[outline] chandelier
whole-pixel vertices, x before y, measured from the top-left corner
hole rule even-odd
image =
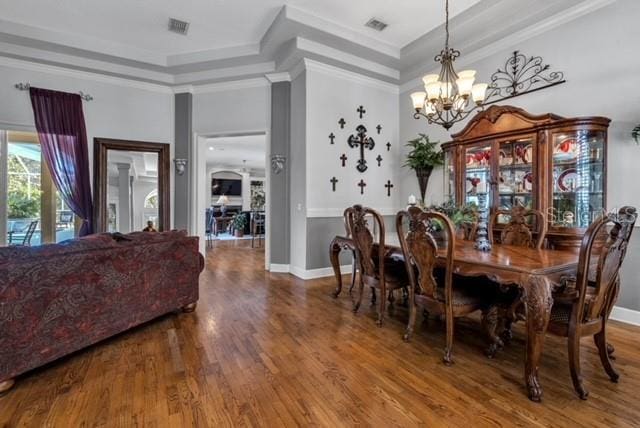
[[[460,55],[459,51],[449,47],[449,1],[446,0],[445,10],[446,14],[445,28],[446,34],[445,48],[433,59],[441,64],[440,74],[428,74],[422,78],[426,92],[415,92],[410,95],[415,109],[414,118],[418,120],[421,116],[426,118],[430,124],[440,124],[447,130],[455,123],[465,119],[469,114],[477,109],[482,109],[488,84],[484,83],[478,83],[474,84],[476,71],[472,70],[465,70],[458,73],[454,70],[453,63]]]

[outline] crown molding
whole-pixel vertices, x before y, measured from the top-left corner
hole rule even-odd
[[[299,75],[305,71],[305,60],[304,58],[300,60],[290,69],[289,73],[292,81],[296,79]]]
[[[76,70],[57,66],[31,62],[23,60],[0,56],[0,66],[3,66],[25,70],[50,74],[80,79],[126,87],[168,94],[173,93],[169,86],[152,83],[143,82],[136,80],[112,76],[86,71]]]
[[[192,63],[197,63],[235,58],[254,55],[258,55],[260,52],[260,43],[253,43],[255,44],[240,45],[214,49],[190,52],[180,54],[168,55],[166,62],[168,67],[172,67],[188,65]]]
[[[532,24],[519,31],[512,33],[508,37],[497,40],[456,59],[456,64],[461,67],[477,62],[551,30],[578,18],[598,10],[617,1],[618,0],[587,0],[581,3],[540,21]],[[400,93],[414,90],[422,86],[422,82],[421,77],[415,77],[400,83]],[[425,74],[434,73],[439,73],[440,67],[432,61],[424,62]],[[426,68],[430,66],[434,68]]]
[[[243,89],[262,87],[266,87],[270,85],[270,82],[264,76],[259,78],[255,78],[231,81],[215,83],[203,85],[193,85],[193,94],[199,94]]]
[[[366,76],[350,71],[307,58],[304,58],[303,61],[305,70],[317,72],[336,77],[339,77],[360,84],[395,94],[399,94],[399,86],[394,84]]]
[[[290,81],[292,80],[291,76],[289,72],[281,72],[279,73],[273,73],[265,74],[265,77],[272,83],[274,83],[286,81]]]
[[[400,60],[401,48],[380,39],[369,36],[341,25],[325,18],[322,18],[302,10],[285,4],[284,9],[284,17],[288,19],[316,29],[321,29],[326,32],[341,38],[371,49],[375,45],[375,50],[381,53]]]

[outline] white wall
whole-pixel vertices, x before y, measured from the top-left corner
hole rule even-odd
[[[289,160],[290,172],[290,232],[289,236],[290,254],[290,264],[292,271],[306,271],[307,230],[306,223],[307,211],[306,207],[307,201],[306,172],[307,168],[306,147],[308,139],[306,132],[307,126],[307,100],[306,71],[300,74],[291,82],[291,120]]]
[[[373,207],[386,214],[395,214],[399,205],[398,191],[399,163],[397,88],[398,87],[331,67],[313,63],[307,70],[307,116],[306,127],[307,188],[306,203],[308,217],[340,217],[347,206],[357,203]],[[363,174],[356,170],[356,163],[360,156],[358,148],[350,148],[347,143],[348,136],[357,134],[355,130],[359,124],[364,125],[375,142],[375,149],[365,151],[368,168]],[[385,186],[389,179],[395,187],[388,198]],[[362,196],[357,185],[362,178],[367,183]],[[367,111],[361,120],[356,110],[361,104]],[[334,193],[329,180],[334,176],[339,180]],[[341,129],[337,122],[341,117],[346,120],[345,128]],[[336,134],[335,144],[331,145],[328,137],[330,133]],[[344,153],[347,157],[346,167],[342,167],[340,157]],[[383,160],[379,168],[376,158],[380,154]],[[376,127],[379,123],[382,127],[381,135],[377,133]],[[387,151],[386,142],[392,142],[391,150]]]
[[[93,101],[83,103],[89,149],[90,169],[93,170],[93,137],[99,137],[165,143],[171,144],[171,157],[173,157],[174,119],[174,107],[173,96],[168,88],[142,83],[136,83],[116,78],[95,75],[39,65],[0,57],[0,129],[35,130],[34,119],[28,92],[15,89],[13,85],[19,82],[29,82],[32,86],[70,92],[82,91],[93,96]],[[173,183],[173,167],[170,174]],[[170,206],[173,214],[173,198]]]
[[[268,106],[270,87],[267,79],[259,79],[254,81],[246,81],[236,84],[218,85],[210,89],[203,88],[195,92],[193,96],[193,131],[200,135],[208,135],[232,132],[264,131],[270,127],[268,120]]]
[[[613,120],[609,129],[608,159],[607,208],[613,210],[624,205],[640,206],[640,192],[635,182],[640,158],[640,148],[632,140],[630,132],[640,121],[640,57],[638,53],[640,30],[637,21],[640,14],[640,2],[633,0],[618,0],[610,5],[521,43],[504,49],[477,63],[457,65],[458,69],[469,68],[477,70],[479,81],[489,82],[491,75],[498,67],[502,68],[508,56],[516,49],[527,55],[542,56],[545,62],[551,64],[551,69],[564,72],[567,82],[555,87],[508,100],[502,103],[521,107],[533,113],[551,112],[567,117],[602,115]],[[407,141],[419,132],[424,132],[444,142],[450,140],[440,126],[427,125],[425,120],[415,121],[412,117],[412,110],[409,93],[419,89],[418,85],[400,95],[401,141]],[[619,305],[640,310],[640,285],[637,280],[640,275],[640,254],[630,251],[623,267],[623,284]],[[434,172],[428,191],[427,202],[441,202],[443,197],[442,169]],[[417,193],[417,181],[407,172],[403,178],[402,194]],[[461,131],[463,124],[453,127],[452,132]],[[640,239],[637,232],[632,240]],[[459,60],[464,61],[465,51]]]

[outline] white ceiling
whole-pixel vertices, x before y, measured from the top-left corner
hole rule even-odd
[[[442,49],[444,42],[444,0],[0,0],[0,57],[77,70],[184,89],[186,85],[196,86],[223,82],[267,77],[271,74],[290,71],[306,58],[394,84],[405,84],[434,68],[433,57]],[[498,51],[511,43],[547,30],[605,6],[615,0],[450,0],[452,45],[464,53],[462,61],[470,58],[469,53]],[[189,21],[191,25],[187,37],[167,31],[169,16]],[[381,33],[363,26],[372,16],[387,23],[389,27]]]
[[[400,1],[380,0],[166,0],[111,0],[107,1],[89,0],[0,0],[1,19],[7,21],[83,38],[84,43],[100,46],[106,42],[123,45],[164,55],[184,54],[200,51],[258,44],[283,5],[288,5],[351,30],[400,48],[444,22],[444,0],[404,0]],[[189,34],[185,36],[167,32],[167,22],[170,16],[190,22]],[[453,0],[450,7],[452,17],[480,0]],[[390,25],[384,31],[378,32],[363,26],[373,16]]]
[[[265,169],[266,157],[266,137],[262,135],[247,136],[216,138],[207,139],[205,145],[206,162],[208,167],[219,167],[235,169],[245,166],[242,160],[246,160],[246,168],[256,171],[261,171]]]
[[[150,153],[114,150],[109,150],[107,154],[107,166],[108,176],[115,177],[119,176],[118,164],[126,164],[130,165],[129,175],[138,178],[157,178],[158,174],[158,157],[157,153]]]

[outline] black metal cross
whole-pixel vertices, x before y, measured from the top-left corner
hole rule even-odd
[[[387,147],[387,151],[390,151],[391,145],[390,141],[389,143],[388,141],[386,145]]]
[[[376,128],[377,129],[377,133],[380,134],[382,129],[382,127],[379,123]]]
[[[335,177],[333,177],[330,181],[332,184],[332,189],[334,193],[336,190],[336,184],[339,180]]]
[[[394,186],[393,183],[392,185],[389,179],[385,185],[385,186],[387,189],[387,196],[390,197],[391,195],[391,188],[395,187]]]
[[[356,129],[358,135],[351,135],[348,139],[348,143],[349,147],[354,148],[359,145],[360,153],[360,158],[357,163],[356,169],[361,173],[365,172],[368,168],[367,163],[364,156],[365,149],[373,150],[375,146],[375,141],[371,138],[367,136],[367,129],[363,125],[359,125]]]
[[[333,146],[334,142],[335,136],[332,132],[329,136],[330,141],[330,145],[331,143]]]
[[[340,126],[341,129],[344,129],[345,124],[346,126],[346,120],[345,122],[344,118],[340,118],[340,120],[338,122]]]
[[[358,185],[360,188],[361,195],[365,194],[364,193],[364,187],[366,187],[366,184],[362,178],[358,184]]]
[[[342,167],[345,167],[346,166],[346,162],[347,158],[346,154],[342,154],[340,158],[340,159],[342,162]]]
[[[378,163],[379,168],[381,165],[381,161],[384,159],[380,156],[382,155],[378,155],[378,157],[376,159]]]
[[[366,111],[362,105],[356,110],[359,114],[360,119],[362,119],[364,114]]]

